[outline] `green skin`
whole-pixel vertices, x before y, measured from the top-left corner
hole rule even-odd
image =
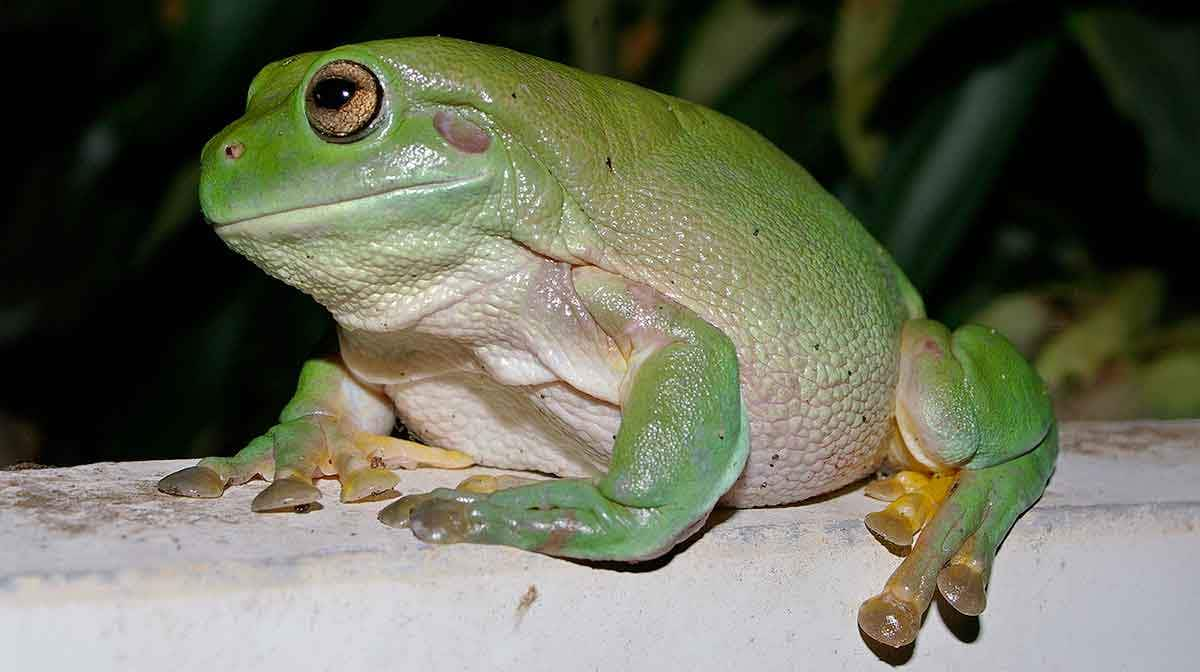
[[[380,513],[383,521],[410,528],[425,541],[503,544],[566,557],[635,561],[660,555],[697,530],[718,502],[746,506],[794,501],[839,487],[879,469],[896,426],[908,453],[901,458],[931,471],[963,469],[957,486],[880,595],[864,603],[859,624],[868,635],[895,646],[912,641],[937,584],[962,611],[980,611],[994,551],[1017,517],[1041,496],[1058,452],[1054,422],[1044,384],[1008,342],[991,330],[970,326],[953,333],[924,317],[920,298],[885,252],[807,173],[757,134],[715,112],[630,85],[497,48],[437,37],[367,43],[293,57],[266,67],[250,86],[246,113],[205,146],[200,194],[203,210],[227,244],[271,274],[316,297],[340,324],[341,355],[307,363],[296,395],[273,428],[233,458],[213,458],[164,479],[159,488],[176,495],[211,496],[260,474],[274,481],[255,501],[255,510],[272,510],[315,502],[314,476],[338,474],[347,502],[392,487],[396,477],[348,449],[357,433],[387,434],[395,417],[422,428],[420,400],[405,395],[407,353],[428,351],[426,360],[453,361],[446,382],[469,369],[474,390],[508,400],[515,391],[568,394],[571,405],[620,419],[610,443],[592,438],[578,417],[562,411],[549,431],[607,451],[607,471],[520,460],[442,428],[439,442],[499,467],[531,467],[572,477],[483,494],[445,489],[401,499]],[[360,64],[379,84],[378,110],[347,138],[318,131],[310,82],[340,60]],[[498,360],[478,324],[535,334]],[[541,305],[518,279],[528,267],[561,280]],[[531,407],[521,418],[536,424],[557,411]],[[508,425],[481,421],[470,434],[505,432]],[[519,310],[457,311],[482,301]],[[801,408],[791,425],[780,408]]]

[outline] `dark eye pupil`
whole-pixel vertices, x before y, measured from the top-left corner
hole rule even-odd
[[[312,89],[313,102],[320,108],[332,110],[337,110],[347,103],[358,89],[357,85],[350,80],[339,78],[330,78],[319,82]]]

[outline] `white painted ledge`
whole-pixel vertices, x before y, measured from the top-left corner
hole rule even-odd
[[[232,489],[220,500],[189,500],[159,495],[155,479],[190,462],[162,461],[0,473],[0,658],[2,670],[504,670],[772,670],[885,668],[886,647],[868,648],[856,626],[857,605],[878,590],[898,561],[868,534],[860,520],[876,506],[857,489],[808,505],[727,513],[682,551],[641,571],[589,566],[498,547],[431,547],[374,520],[383,503],[340,505],[333,482],[324,482],[326,508],[307,514],[251,515],[248,505],[263,483]],[[917,644],[888,657],[921,669],[1194,669],[1200,581],[1200,421],[1176,423],[1074,424],[1063,429],[1064,451],[1048,493],[1011,533],[998,558],[986,612],[980,619],[952,618],[949,608],[931,610]],[[464,472],[419,471],[402,473],[401,489],[410,493],[457,482]]]

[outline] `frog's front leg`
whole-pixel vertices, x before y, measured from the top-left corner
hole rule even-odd
[[[157,484],[160,491],[174,495],[211,498],[221,496],[228,485],[240,485],[259,475],[273,482],[252,501],[253,511],[270,511],[303,508],[316,502],[322,495],[312,482],[315,477],[336,474],[341,482],[341,501],[356,501],[391,490],[399,479],[387,466],[411,467],[421,464],[454,468],[471,465],[470,458],[456,451],[446,451],[386,436],[395,422],[391,403],[379,391],[361,383],[347,371],[339,357],[309,360],[302,369],[296,394],[280,415],[279,423],[232,457],[209,457],[196,465],[168,475]]]
[[[595,320],[614,340],[629,364],[621,389],[622,418],[608,474],[594,481],[579,479],[545,481],[488,494],[458,490],[440,490],[398,501],[379,514],[384,523],[410,527],[419,538],[434,543],[469,542],[508,545],[559,556],[593,559],[636,560],[659,556],[700,526],[716,503],[741,473],[749,453],[747,420],[741,401],[736,353],[729,338],[694,313],[650,289],[594,268],[575,269],[574,287]]]
[[[938,588],[951,604],[967,615],[981,614],[986,602],[986,587],[996,549],[1017,518],[1040,497],[1051,474],[1058,450],[1057,433],[1048,392],[1035,371],[1005,339],[993,330],[975,326],[964,327],[951,334],[943,325],[929,320],[913,320],[903,327],[896,419],[900,435],[910,458],[932,472],[959,470],[956,484],[922,530],[912,550],[888,581],[883,592],[863,603],[859,613],[859,625],[866,634],[890,646],[902,646],[914,641],[923,614]],[[886,527],[868,520],[873,529]]]

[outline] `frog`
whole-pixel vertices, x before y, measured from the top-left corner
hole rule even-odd
[[[965,615],[981,614],[998,545],[1018,519],[1043,493],[1058,455],[1057,425],[1045,384],[1005,338],[982,326],[949,327],[926,317],[922,298],[887,252],[843,205],[798,163],[750,127],[709,108],[635,85],[500,47],[441,37],[410,37],[353,44],[289,57],[265,66],[250,83],[244,115],[213,136],[202,150],[199,198],[204,216],[223,243],[273,277],[312,296],[336,323],[337,349],[303,363],[295,393],[274,425],[231,457],[210,457],[161,479],[157,488],[170,495],[211,498],[258,477],[270,481],[250,505],[254,512],[307,510],[322,496],[313,479],[336,476],[343,502],[372,501],[396,492],[402,468],[483,465],[548,477],[481,476],[451,487],[392,498],[378,519],[429,544],[495,544],[584,561],[640,562],[661,556],[699,532],[716,506],[747,508],[793,504],[867,480],[866,494],[891,503],[864,521],[884,545],[908,551],[880,592],[861,603],[857,624],[864,634],[890,647],[910,644],[936,591]],[[419,442],[394,436],[397,426],[406,427]]]

